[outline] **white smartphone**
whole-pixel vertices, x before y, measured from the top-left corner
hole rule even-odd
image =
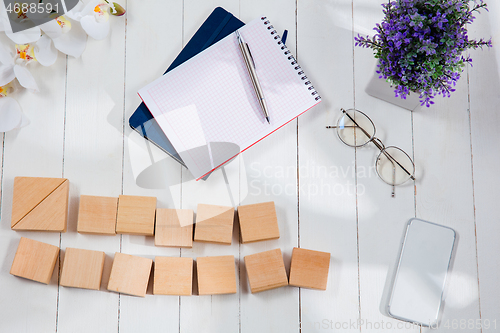
[[[438,323],[446,280],[449,270],[456,239],[456,232],[451,228],[414,218],[407,224],[399,258],[396,269],[387,307],[388,314],[394,318],[414,323],[423,326],[435,327]]]

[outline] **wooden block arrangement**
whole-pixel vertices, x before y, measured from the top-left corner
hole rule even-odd
[[[115,235],[116,222],[117,218],[118,198],[81,195],[80,198],[78,219],[77,232],[82,233],[102,234],[109,235]]]
[[[156,209],[156,197],[128,196],[122,195],[118,198],[81,195],[77,230],[81,233],[107,234],[126,233],[151,236],[155,234],[155,246],[193,247],[193,210],[178,209]],[[14,184],[14,195],[11,226],[14,230],[66,231],[69,184],[68,179],[25,177],[16,177]],[[330,253],[294,248],[292,254],[289,282],[286,273],[281,250],[277,249],[249,255],[244,257],[251,292],[255,293],[288,285],[299,287],[326,290],[329,270]],[[59,247],[21,237],[10,272],[13,275],[49,284],[59,253]],[[99,290],[105,261],[105,253],[101,251],[67,248],[61,273],[60,286]],[[137,296],[145,297],[153,263],[150,259],[116,252],[114,258],[107,290]],[[153,294],[187,296],[192,295],[193,259],[188,257],[155,257]],[[198,295],[232,294],[237,292],[234,255],[197,258]],[[280,238],[274,202],[241,206],[238,210],[242,243]],[[195,241],[231,244],[234,215],[234,207],[199,204],[194,235]]]
[[[135,296],[145,297],[148,283],[151,271],[152,263],[151,259],[134,256],[117,252],[115,254],[107,289],[111,291],[127,294]]]
[[[288,285],[288,281],[281,251],[280,249],[275,249],[273,250],[267,251],[245,256],[244,259],[248,278],[252,294],[255,293],[280,287]]]
[[[235,261],[234,256],[229,255],[227,256],[197,257],[197,264],[198,290],[199,295],[228,294],[233,294],[237,292],[235,268]]]
[[[194,237],[194,241],[218,243],[231,245],[232,240],[234,213],[234,208],[232,207],[221,206],[202,204],[198,204]]]
[[[238,208],[238,212],[242,243],[246,243],[273,239],[277,239],[280,237],[278,224],[274,202],[265,202],[267,203],[262,203],[240,206]]]
[[[290,271],[290,277],[289,284],[293,286],[314,289],[326,290],[328,277],[330,258],[330,253],[310,250],[299,248],[293,248]]]
[[[188,296],[192,295],[193,262],[193,259],[188,257],[155,257],[154,270],[154,277],[153,294],[158,295],[173,295]]]
[[[67,228],[68,200],[69,192],[69,180],[60,178],[23,177],[16,177],[14,181],[14,188],[11,227],[14,230],[49,231],[60,232],[65,232]]]
[[[154,235],[154,229],[156,206],[156,197],[135,196],[119,195],[118,208],[116,227],[116,233],[121,233],[141,235],[152,236]]]
[[[60,285],[67,287],[71,287],[96,290],[100,289],[102,275],[105,257],[105,253],[101,251],[96,251],[72,248],[66,248],[64,257],[64,261],[60,281]]]
[[[10,274],[32,280],[40,282],[45,284],[49,284],[59,253],[59,247],[41,242],[22,237],[21,237],[10,272]]]
[[[182,209],[157,209],[156,214],[155,243],[156,246],[163,246],[186,247],[191,248],[193,243],[193,218],[194,214],[192,210]]]

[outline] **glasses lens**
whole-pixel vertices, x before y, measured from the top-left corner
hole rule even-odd
[[[337,133],[341,141],[350,146],[355,147],[359,147],[366,144],[374,137],[375,131],[374,125],[370,118],[363,113],[354,109],[349,109],[342,114],[337,124]]]
[[[376,170],[381,179],[385,182],[391,185],[399,185],[409,180],[414,173],[414,165],[410,157],[405,152],[398,148],[393,146],[391,146],[383,149],[378,156],[376,163]]]

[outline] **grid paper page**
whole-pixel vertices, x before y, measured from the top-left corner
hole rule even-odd
[[[271,33],[275,29],[267,29],[271,24],[264,24],[265,20],[257,18],[239,30],[242,37],[249,46],[255,63],[257,75],[263,90],[269,113],[271,124],[268,124],[258,101],[234,33],[215,44],[140,90],[139,94],[195,178],[200,178],[318,103],[302,77],[291,63],[281,46]]]

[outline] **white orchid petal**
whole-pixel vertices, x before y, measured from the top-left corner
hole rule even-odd
[[[29,90],[37,92],[39,91],[38,87],[34,78],[30,72],[25,66],[19,65],[15,65],[14,68],[14,72],[20,84],[25,88]]]
[[[6,132],[18,127],[22,122],[22,114],[20,106],[16,100],[12,98],[8,97],[0,98],[0,132]]]
[[[11,30],[11,29],[8,23],[4,21],[4,18],[2,17],[0,17],[0,31],[4,31]]]
[[[13,65],[0,65],[0,86],[3,86],[7,84],[12,81],[15,77],[15,74],[13,69]]]
[[[26,44],[30,43],[35,42],[40,39],[41,33],[40,28],[38,27],[34,27],[29,29],[28,29],[15,33],[10,32],[6,32],[6,35],[13,41],[17,44]]]
[[[54,19],[41,25],[40,26],[41,30],[49,37],[52,39],[60,37],[62,34],[62,30],[60,26],[57,21]]]
[[[30,124],[30,121],[28,117],[23,113],[21,113],[22,117],[22,119],[20,123],[17,127],[17,128],[21,128],[26,126]]]
[[[54,39],[53,40],[55,48],[65,54],[70,55],[78,59],[85,49],[87,41],[87,35],[79,23],[72,22],[72,28],[69,32],[65,33],[58,38]]]
[[[0,63],[4,65],[9,65],[13,66],[14,62],[14,54],[5,46],[0,41]],[[12,49],[14,49],[14,47],[12,44]]]
[[[91,15],[93,15],[95,7],[101,3],[101,0],[92,0],[86,5],[85,6],[81,11],[82,16]]]
[[[80,21],[82,27],[89,36],[97,40],[101,40],[107,37],[108,33],[109,33],[110,27],[109,21],[101,22],[97,22],[95,16],[91,15],[88,15],[83,17]]]
[[[10,20],[8,14],[5,10],[0,10],[0,27],[1,31],[9,32],[13,32],[12,31]]]
[[[85,6],[83,3],[84,2],[79,1],[72,9],[65,14],[65,16],[72,19],[76,21],[79,21],[83,16],[82,11]]]
[[[35,57],[40,64],[44,66],[50,66],[56,62],[58,53],[57,49],[53,45],[51,39],[47,35],[43,35],[40,40],[36,43],[34,47],[34,51]]]

